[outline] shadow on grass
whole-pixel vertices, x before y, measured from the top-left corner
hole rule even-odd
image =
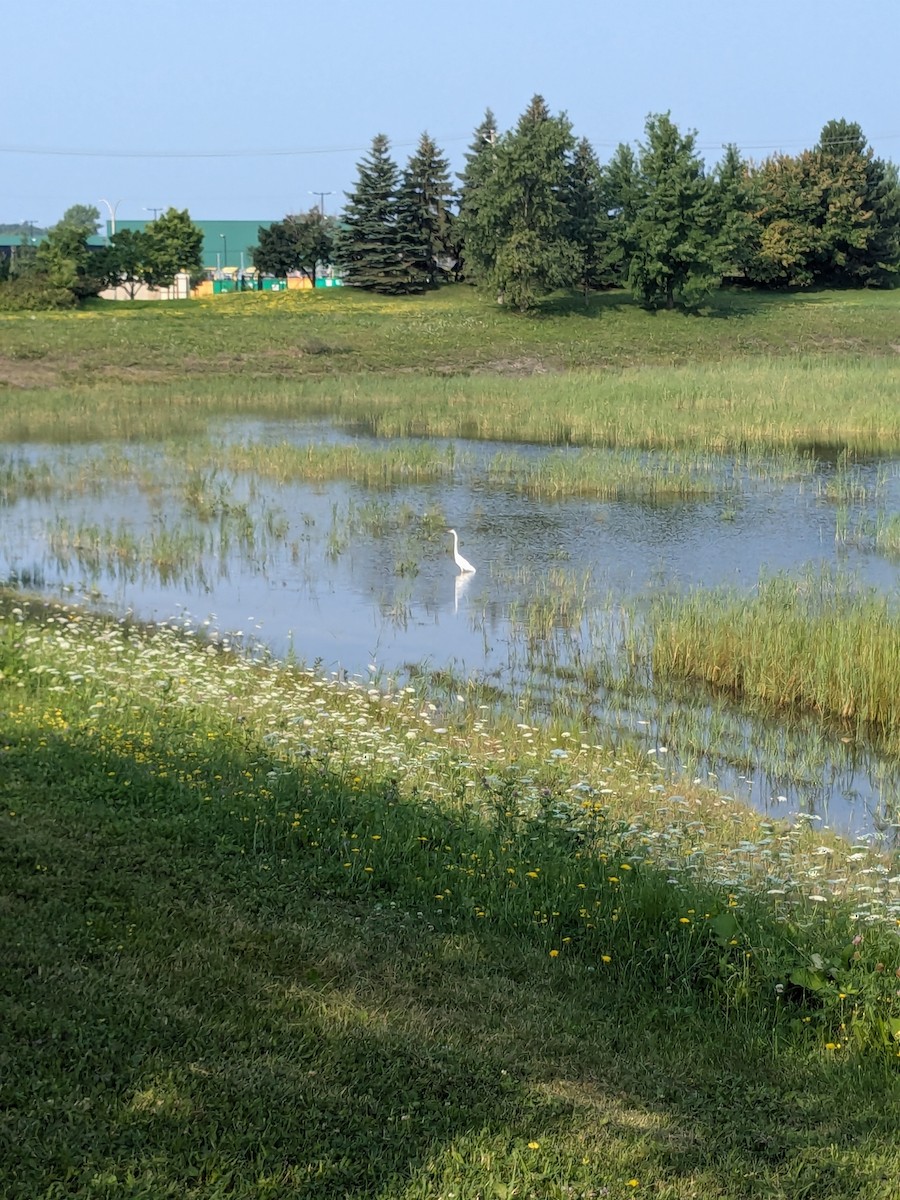
[[[581,293],[572,291],[555,293],[540,302],[534,314],[538,317],[569,317],[602,319],[605,315],[629,309],[651,316],[665,315],[685,317],[706,317],[719,320],[738,319],[749,319],[766,314],[770,309],[783,309],[794,299],[806,305],[814,304],[820,299],[822,303],[833,303],[834,292],[824,292],[819,298],[815,291],[794,289],[774,290],[763,290],[733,285],[714,290],[695,305],[687,307],[679,305],[671,311],[646,309],[625,289],[613,289],[603,292],[592,292],[585,296]]]
[[[888,1197],[899,1181],[889,1079],[876,1086],[853,1069],[773,1046],[774,1027],[745,1028],[735,1015],[697,1005],[647,980],[645,992],[620,997],[613,979],[583,963],[551,959],[523,932],[455,920],[389,884],[352,887],[335,855],[315,840],[289,857],[262,846],[257,808],[239,790],[248,760],[197,756],[185,780],[163,779],[135,757],[58,739],[6,739],[1,789],[6,1054],[2,1097],[10,1134],[4,1169],[9,1200],[64,1196],[383,1198],[632,1194],[632,1176],[666,1197]],[[355,797],[343,778],[295,775],[297,809],[316,806],[320,821],[353,827],[396,805],[392,788]],[[421,822],[439,839],[459,836],[459,822],[421,807]],[[253,749],[254,768],[280,768]]]

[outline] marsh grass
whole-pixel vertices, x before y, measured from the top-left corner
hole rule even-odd
[[[592,447],[665,448],[692,447],[700,453],[768,449],[893,452],[900,446],[900,418],[894,403],[900,372],[896,349],[897,293],[760,296],[722,292],[705,317],[644,313],[623,296],[598,296],[585,311],[552,301],[540,318],[522,321],[459,287],[410,304],[353,294],[332,299],[237,297],[239,304],[100,307],[82,314],[2,318],[6,354],[0,374],[11,382],[0,399],[0,441],[128,441],[199,436],[221,416],[326,417],[385,437],[449,436]],[[309,336],[347,349],[338,355],[304,353],[300,342]],[[17,381],[17,363],[42,363],[41,387],[30,375]]]
[[[351,479],[369,487],[392,487],[398,484],[450,479],[457,469],[457,452],[453,446],[441,448],[423,442],[409,442],[385,447],[352,443],[331,445],[311,442],[300,446],[284,443],[275,446],[254,444],[228,448],[221,460],[229,470],[275,480],[279,483],[296,482],[323,482],[335,479]]]
[[[897,882],[879,856],[809,831],[761,820],[711,791],[673,789],[651,758],[608,752],[570,730],[491,725],[473,705],[439,707],[412,688],[383,692],[362,681],[350,687],[272,662],[252,662],[171,628],[146,629],[12,596],[3,600],[0,651],[4,767],[0,789],[9,898],[4,907],[7,1149],[2,1160],[9,1200],[55,1195],[221,1197],[278,1194],[411,1200],[453,1195],[582,1197],[650,1190],[674,1200],[703,1195],[841,1198],[863,1191],[887,1199],[900,1181],[893,1112],[897,1092]]]
[[[843,721],[856,737],[874,733],[893,755],[900,753],[900,707],[896,685],[900,663],[900,619],[891,598],[831,572],[809,573],[798,580],[783,576],[760,580],[756,593],[750,597],[720,589],[660,598],[651,609],[654,672],[661,678],[695,679],[735,696],[744,704],[773,710],[810,711]]]
[[[615,452],[603,451],[553,452],[537,460],[512,452],[495,455],[488,465],[487,481],[496,485],[506,481],[518,491],[535,498],[544,500],[574,497],[588,497],[604,499],[642,498],[657,500],[673,498],[683,499],[726,493],[734,486],[725,476],[722,463],[701,462],[683,455],[659,454],[651,457],[640,453],[620,450]]]
[[[218,418],[262,415],[273,419],[326,418],[383,438],[453,437],[595,448],[692,449],[697,453],[791,450],[851,450],[858,453],[892,453],[900,447],[900,418],[893,400],[900,383],[900,364],[888,359],[801,359],[789,361],[737,358],[722,363],[662,368],[650,366],[513,379],[489,376],[383,378],[374,376],[262,384],[251,376],[215,380],[191,379],[124,389],[100,383],[71,392],[6,394],[0,404],[0,439],[7,442],[30,440],[65,442],[117,440],[140,441],[203,436]]]

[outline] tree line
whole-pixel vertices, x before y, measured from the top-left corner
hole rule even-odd
[[[98,232],[100,216],[97,207],[78,204],[68,208],[59,222],[50,228],[36,246],[25,236],[13,257],[3,263],[4,278],[0,277],[0,306],[12,308],[65,308],[111,287],[123,287],[132,300],[142,284],[156,288],[171,286],[179,272],[186,271],[195,279],[201,275],[203,232],[191,219],[187,210],[169,208],[141,230],[122,229],[111,235],[103,247],[91,247],[88,240]]]
[[[602,164],[587,138],[577,138],[566,114],[553,115],[537,94],[511,130],[499,131],[490,109],[474,132],[461,172],[453,178],[447,157],[426,132],[402,169],[393,158],[388,137],[379,133],[358,165],[355,183],[337,220],[314,208],[260,228],[251,260],[260,272],[283,277],[298,271],[313,280],[323,267],[336,265],[347,284],[386,294],[417,294],[448,281],[467,281],[517,310],[527,310],[553,289],[626,287],[648,308],[692,307],[724,280],[760,287],[835,286],[893,286],[900,277],[900,180],[895,164],[878,159],[856,122],[829,120],[812,149],[751,162],[730,144],[712,170],[704,165],[693,132],[682,133],[668,113],[649,115],[637,150],[624,143]],[[76,204],[35,248],[24,240],[0,285],[0,303],[35,307],[71,303],[118,284],[134,297],[139,286],[168,287],[179,270],[199,277],[203,235],[185,210],[169,209],[140,231],[119,230],[103,248],[89,248],[86,239],[98,229],[98,209]]]
[[[566,115],[552,115],[542,97],[535,96],[513,129],[500,133],[489,109],[475,132],[454,185],[447,159],[426,133],[402,171],[392,158],[388,138],[379,133],[357,168],[357,180],[333,234],[329,254],[350,284],[385,293],[418,293],[447,279],[466,280],[495,294],[499,301],[524,310],[555,288],[598,289],[624,285],[648,308],[691,306],[725,279],[762,287],[807,286],[892,286],[900,270],[900,183],[896,166],[875,156],[858,124],[839,119],[826,123],[816,146],[797,155],[776,154],[757,164],[746,160],[732,144],[711,171],[698,154],[695,132],[682,133],[668,114],[649,115],[638,151],[623,143],[603,165],[587,139],[577,139]]]

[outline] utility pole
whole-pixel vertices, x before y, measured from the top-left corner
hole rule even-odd
[[[154,222],[155,221],[159,212],[162,211],[162,207],[149,207],[145,206],[143,211],[150,211],[152,214]]]
[[[319,197],[319,206],[320,214],[324,220],[325,213],[324,202],[324,197],[336,194],[332,191],[310,191],[307,193]]]

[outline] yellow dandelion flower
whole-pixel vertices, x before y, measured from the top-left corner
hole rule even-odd
[[[558,956],[560,952],[558,949],[551,949],[549,952],[549,957],[554,958]]]
[[[601,955],[601,961],[604,963],[611,963],[612,959],[611,955],[603,954],[605,955]]]
[[[528,1148],[532,1150],[536,1150],[540,1148],[540,1143],[536,1141],[530,1141],[528,1144]]]
[[[679,922],[686,925],[691,923],[690,918],[686,917],[679,918]]]

